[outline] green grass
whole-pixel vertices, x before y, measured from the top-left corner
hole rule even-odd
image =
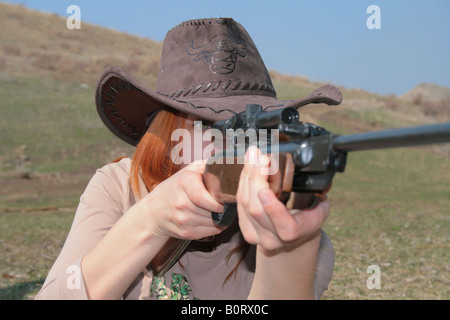
[[[11,171],[18,167],[36,173],[72,172],[79,170],[80,166],[96,167],[131,149],[124,148],[116,138],[106,130],[95,110],[94,99],[94,89],[74,83],[28,77],[24,78],[14,78],[0,72],[0,95],[2,107],[2,115],[0,122],[2,129],[2,143],[0,143],[0,160],[3,171]]]
[[[0,254],[1,258],[0,263],[1,276],[0,283],[0,299],[16,300],[29,299],[33,299],[40,288],[49,270],[61,249],[73,218],[73,213],[64,212],[48,211],[49,212],[3,213],[0,214],[0,229],[1,239]]]
[[[325,226],[326,231],[332,239],[336,252],[336,261],[334,277],[325,298],[334,299],[448,299],[449,271],[449,251],[450,217],[449,213],[450,195],[450,165],[448,159],[425,153],[418,149],[399,149],[356,153],[350,154],[346,172],[336,177],[329,196],[332,207],[332,212]],[[366,282],[370,274],[365,272],[370,265],[380,266],[382,283],[381,289],[367,289]]]

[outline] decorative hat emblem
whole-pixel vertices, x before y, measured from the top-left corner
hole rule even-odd
[[[230,74],[235,70],[238,57],[245,57],[246,46],[244,42],[235,40],[227,34],[217,34],[206,43],[199,46],[194,46],[194,40],[191,41],[187,49],[187,53],[192,56],[195,56],[194,61],[205,60],[209,65],[210,71],[215,74]]]

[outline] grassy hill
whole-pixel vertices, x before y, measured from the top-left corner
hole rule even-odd
[[[402,96],[404,99],[417,102],[419,96],[421,101],[431,101],[435,102],[440,101],[444,101],[450,97],[450,88],[448,87],[438,85],[430,83],[420,83],[414,88],[403,95]]]
[[[155,85],[162,43],[83,23],[81,30],[67,30],[65,18],[29,10],[23,7],[0,3],[0,126],[0,184],[0,299],[30,299],[36,293],[64,242],[80,196],[93,173],[99,167],[122,155],[132,156],[133,149],[113,136],[104,126],[96,114],[94,103],[95,83],[102,70],[111,64],[120,66],[150,87]],[[333,210],[324,230],[331,236],[336,252],[335,276],[324,299],[448,299],[448,275],[450,184],[449,145],[355,153],[350,155],[346,172],[336,177],[329,197]],[[424,91],[420,91],[422,98],[377,95],[360,90],[342,89],[345,101],[338,108],[319,105],[308,106],[300,109],[302,120],[320,124],[340,134],[449,121],[450,117],[444,95],[432,102],[435,111],[431,112]],[[287,76],[271,70],[272,78],[280,98],[290,99],[306,95],[321,85],[305,78]],[[382,289],[368,290],[364,283],[370,275],[365,270],[374,263],[381,268]]]

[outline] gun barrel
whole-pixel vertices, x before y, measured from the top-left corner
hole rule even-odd
[[[428,125],[416,127],[403,128],[356,134],[350,135],[336,136],[333,140],[333,148],[337,151],[341,151],[345,152],[401,147],[440,143],[450,143],[450,122],[447,123]]]

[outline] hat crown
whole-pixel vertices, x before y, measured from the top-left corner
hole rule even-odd
[[[207,96],[212,97],[222,97],[236,95],[260,95],[276,97],[276,93],[265,65],[254,43],[249,35],[241,25],[230,18],[217,18],[185,21],[169,31],[164,39],[156,92],[174,99],[181,97],[185,99]]]

